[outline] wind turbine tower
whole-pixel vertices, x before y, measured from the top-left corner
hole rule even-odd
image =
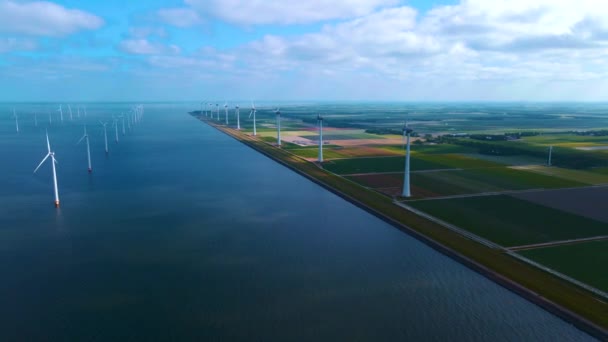
[[[92,173],[91,157],[90,150],[89,135],[87,134],[86,125],[84,127],[84,134],[80,140],[76,143],[78,144],[84,139],[86,139],[87,152],[88,168],[88,172],[91,173]]]
[[[553,146],[549,146],[549,152],[547,165],[550,166],[552,166],[552,158]]]
[[[317,118],[318,125],[319,131],[319,146],[318,159],[319,163],[323,163],[323,117],[319,114]]]
[[[118,129],[118,120],[115,118],[113,118],[113,125],[115,128],[115,142],[117,143],[119,142]]]
[[[241,129],[240,124],[240,116],[239,107],[237,104],[235,107],[235,112],[237,119],[237,130],[240,130]]]
[[[406,147],[405,164],[404,183],[403,187],[402,196],[407,198],[411,197],[410,182],[410,136],[413,131],[406,123],[403,128],[403,133],[406,138]]]
[[[219,108],[219,104],[216,103],[216,115],[218,122],[220,119]]]
[[[229,124],[228,117],[228,106],[226,101],[224,105],[225,113],[225,122],[227,126]]]
[[[68,107],[70,116],[70,121],[73,121],[73,116],[71,108],[71,107],[68,103]]]
[[[18,117],[16,113],[15,108],[13,108],[13,115],[15,119],[16,128],[16,132],[19,133],[19,128]]]
[[[109,153],[108,146],[107,129],[107,122],[103,122],[99,121],[102,126],[103,126],[104,132],[105,151],[106,155],[107,154]]]
[[[253,136],[255,136],[257,135],[256,126],[256,109],[254,103],[252,102],[251,112],[250,113],[249,117],[251,118],[252,114],[253,116]]]
[[[55,199],[54,203],[56,208],[59,208],[60,204],[58,190],[58,185],[56,172],[56,168],[55,164],[57,164],[57,162],[55,158],[55,153],[51,151],[50,143],[49,140],[48,136],[48,132],[47,131],[46,136],[46,137],[48,152],[36,169],[34,171],[35,174],[37,171],[48,158],[51,157],[51,161],[53,177],[54,185],[54,193]]]
[[[60,120],[62,124],[63,122],[63,114],[62,107],[61,103],[58,110],[60,113]]]
[[[281,146],[281,113],[279,108],[278,107],[275,111],[276,117],[277,135],[277,142],[278,146]]]

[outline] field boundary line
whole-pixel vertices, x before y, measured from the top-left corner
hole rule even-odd
[[[488,240],[470,232],[435,217],[401,202],[394,201],[395,204],[420,216],[432,221],[445,227],[471,240],[475,241],[488,247],[494,249],[502,250],[503,251],[507,251],[506,248]]]
[[[588,242],[608,240],[608,235],[604,235],[602,236],[598,236],[585,238],[573,239],[541,243],[525,245],[509,247],[507,249],[511,251],[518,251],[535,249],[540,248],[556,247],[559,246],[575,244]]]
[[[511,256],[521,261],[545,271],[553,275],[569,282],[578,286],[599,296],[608,301],[608,293],[575,279],[555,270],[541,264],[525,257],[513,251],[506,250],[506,253]]]
[[[607,185],[602,184],[598,185],[592,185],[575,187],[557,188],[538,188],[532,189],[514,190],[510,190],[487,192],[468,194],[454,195],[437,197],[423,198],[417,199],[405,200],[399,201],[403,203],[407,202],[426,201],[449,199],[453,199],[475,197],[494,196],[498,195],[511,194],[530,193],[535,192],[543,192],[560,191],[581,189],[604,188],[608,187],[608,183]]]
[[[608,293],[575,279],[555,270],[534,261],[504,247],[463,229],[414,208],[402,202],[394,201],[395,204],[413,212],[443,226],[468,238],[491,248],[497,249],[514,258],[555,276],[563,280],[588,291],[608,301]]]

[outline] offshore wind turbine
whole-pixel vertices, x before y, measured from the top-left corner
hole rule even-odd
[[[405,163],[404,182],[402,196],[407,198],[411,197],[410,182],[410,136],[413,131],[414,130],[410,128],[406,122],[403,128],[403,133],[406,138],[406,148]]]
[[[19,133],[19,128],[18,117],[16,113],[15,108],[13,108],[13,115],[15,119],[16,128],[16,132]]]
[[[70,121],[73,121],[73,116],[71,108],[71,107],[68,103],[68,107],[70,116]]]
[[[124,115],[121,115],[122,123],[122,135],[124,136],[126,132],[125,131],[125,119]]]
[[[88,168],[88,172],[91,173],[92,171],[91,158],[90,149],[89,136],[86,129],[86,124],[84,127],[84,134],[81,138],[77,143],[78,144],[84,139],[86,139],[87,152]]]
[[[281,113],[279,108],[278,107],[275,111],[276,117],[277,135],[277,142],[278,146],[281,146]]]
[[[253,136],[255,136],[257,135],[256,126],[256,109],[254,104],[252,100],[252,104],[251,111],[249,117],[250,119],[253,114]]]
[[[108,151],[108,146],[107,129],[107,122],[105,122],[99,121],[102,126],[103,126],[104,132],[105,151],[106,154],[108,154],[109,150]]]
[[[80,118],[80,108],[78,105],[77,110],[77,117]]]
[[[319,145],[318,158],[318,162],[321,163],[323,162],[323,118],[319,113],[317,117],[317,118],[319,133]]]
[[[237,104],[235,107],[235,112],[237,119],[237,130],[240,130],[241,129],[240,124],[240,116],[239,107]]]
[[[117,143],[119,142],[118,131],[118,120],[115,118],[113,118],[113,125],[115,128],[115,142]]]
[[[59,200],[58,187],[57,177],[55,164],[57,164],[57,162],[55,158],[55,153],[51,151],[50,143],[49,140],[48,136],[48,132],[46,133],[46,137],[48,152],[46,156],[45,156],[38,166],[34,171],[35,174],[37,171],[48,158],[51,157],[51,161],[53,177],[54,185],[54,195],[55,199],[54,203],[56,208],[59,208],[60,204]]]
[[[219,109],[219,104],[216,103],[216,113],[217,119],[219,122],[220,118]]]
[[[62,107],[61,103],[58,110],[60,113],[60,118],[62,124],[63,122],[63,114]]]
[[[228,119],[228,106],[226,101],[224,105],[225,113],[225,120],[227,126],[229,124]]]

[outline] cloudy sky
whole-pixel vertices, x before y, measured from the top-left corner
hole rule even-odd
[[[146,101],[224,99],[297,100],[459,101],[608,101],[608,1],[600,0],[287,0],[280,1],[260,0],[88,0],[32,1],[0,0],[0,101],[20,101],[41,100],[64,101],[137,100]]]

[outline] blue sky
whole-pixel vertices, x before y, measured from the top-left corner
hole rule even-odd
[[[171,101],[215,99],[305,100],[453,101],[607,101],[608,76],[608,8],[599,0],[451,0],[310,0],[298,2],[254,0],[205,0],[91,1],[75,0],[51,1],[0,0],[0,101]]]

